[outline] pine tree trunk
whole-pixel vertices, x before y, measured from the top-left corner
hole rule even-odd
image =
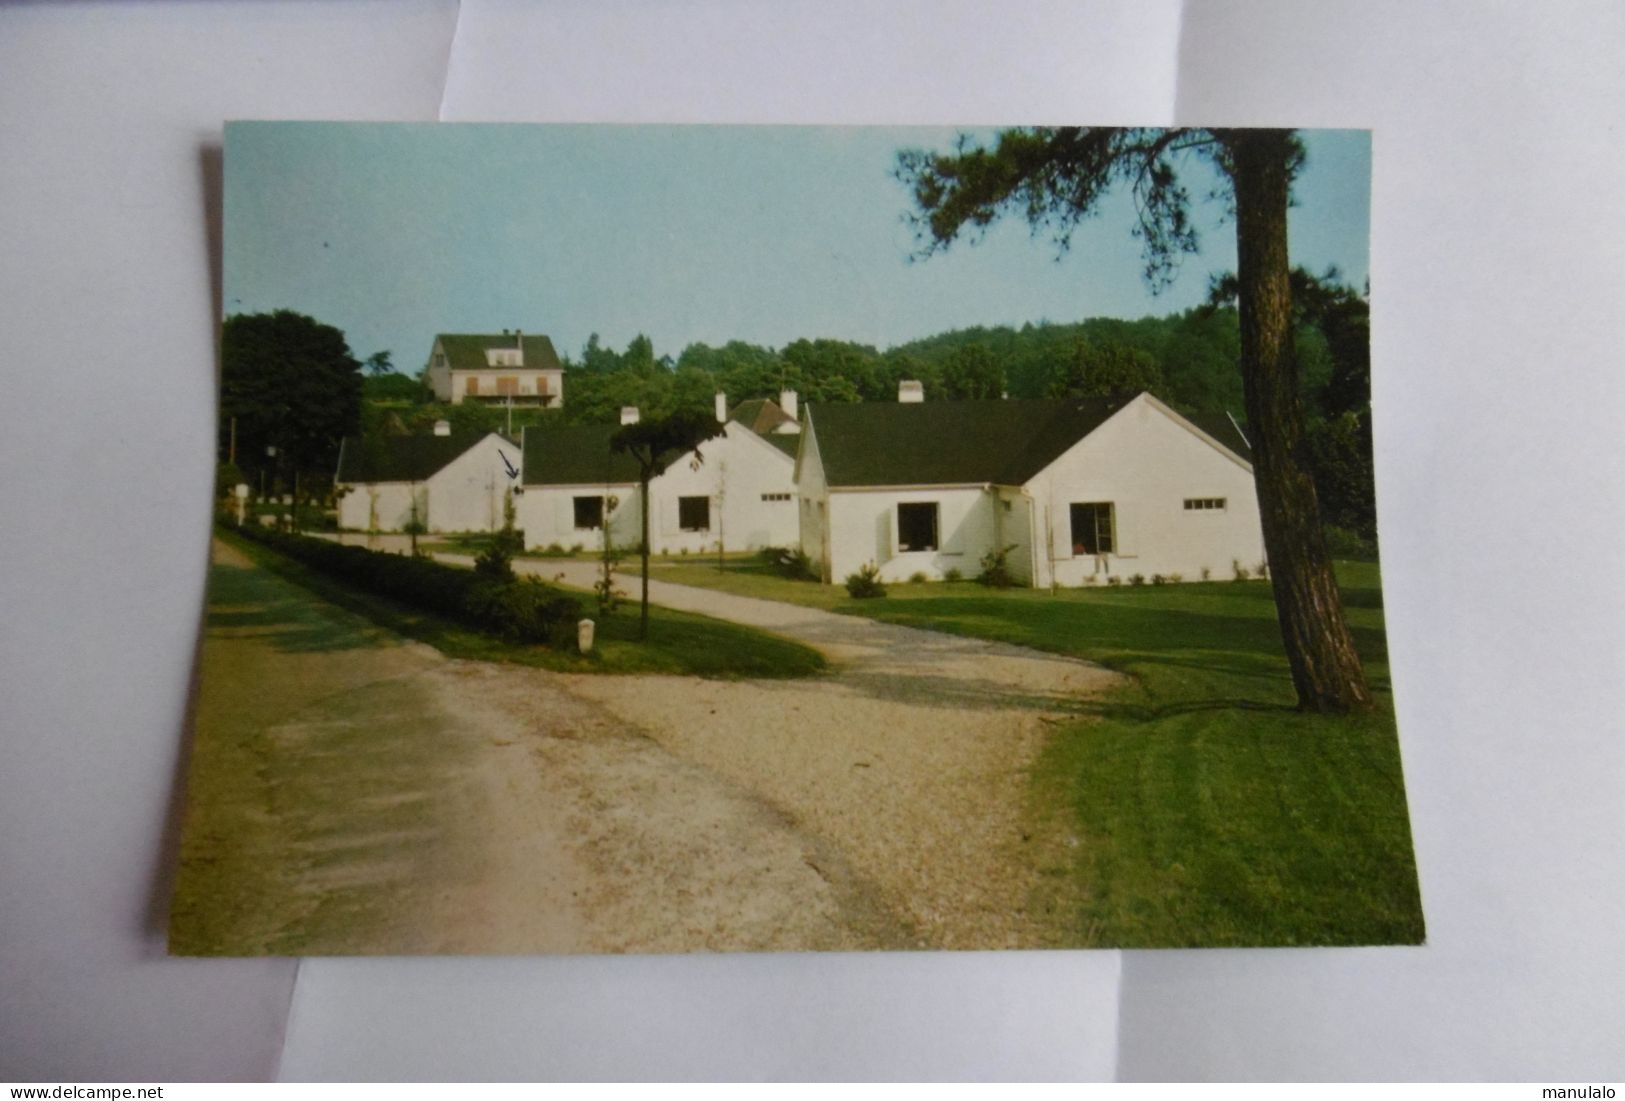
[[[1240,325],[1246,408],[1259,506],[1278,615],[1300,710],[1337,713],[1370,709],[1373,701],[1346,621],[1322,529],[1314,485],[1301,458],[1304,428],[1293,336],[1287,233],[1291,132],[1254,130],[1227,134],[1236,202]]]

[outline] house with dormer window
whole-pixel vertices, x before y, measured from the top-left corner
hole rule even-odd
[[[527,335],[521,330],[496,334],[438,334],[431,349],[426,378],[438,401],[457,404],[467,401],[498,404],[561,406],[564,399],[564,368],[549,337],[542,335]]]

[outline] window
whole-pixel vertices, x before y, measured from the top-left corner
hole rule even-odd
[[[604,499],[600,496],[575,496],[573,500],[574,524],[575,529],[599,529],[603,527]]]
[[[938,503],[898,503],[897,511],[898,550],[902,552],[913,551],[935,551],[938,547]]]
[[[1217,510],[1224,510],[1226,506],[1226,498],[1192,498],[1184,500],[1184,509],[1188,511]]]
[[[789,493],[764,493],[760,495],[763,502],[786,501],[791,500],[793,495]]]
[[[496,394],[505,396],[518,394],[518,378],[510,376],[498,377],[496,383]]]
[[[434,357],[434,366],[438,368],[442,368],[446,366],[446,356],[442,353],[436,353]]]
[[[479,394],[479,381],[478,377],[471,376],[466,379],[465,390],[465,394],[473,396]]]
[[[684,531],[709,531],[710,498],[705,496],[686,496],[678,498],[678,512],[679,528]]]
[[[1098,503],[1073,503],[1070,507],[1070,514],[1073,550],[1073,554],[1098,555],[1113,554],[1115,549],[1113,514],[1113,504],[1109,502]]]

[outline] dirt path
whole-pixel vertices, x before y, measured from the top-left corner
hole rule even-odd
[[[634,725],[546,671],[448,659],[428,647],[405,642],[261,569],[229,547],[215,545],[186,827],[172,926],[174,950],[197,954],[261,954],[645,951],[888,947],[901,936],[839,854],[787,821],[775,808],[697,763],[675,756]]]
[[[651,580],[651,601],[774,631],[820,649],[837,664],[829,676],[803,681],[733,682],[647,677],[636,689],[614,678],[566,677],[572,691],[637,724],[675,754],[703,765],[779,807],[797,826],[830,842],[865,880],[877,885],[884,905],[905,922],[918,946],[961,948],[1035,946],[1056,943],[1055,894],[1044,890],[1044,872],[1068,868],[1071,837],[1064,823],[1036,820],[1028,805],[1028,770],[1044,741],[1046,721],[1079,711],[1116,676],[1096,666],[1027,649],[902,627],[776,602]],[[591,562],[528,561],[517,567],[587,588],[596,574]]]

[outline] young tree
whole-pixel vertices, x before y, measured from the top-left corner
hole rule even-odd
[[[952,154],[909,149],[899,153],[897,176],[913,190],[915,224],[927,255],[948,246],[966,226],[985,228],[1010,206],[1022,212],[1034,228],[1049,227],[1064,251],[1075,228],[1115,186],[1129,186],[1140,215],[1136,233],[1144,242],[1147,282],[1157,291],[1171,283],[1182,255],[1198,250],[1198,234],[1188,215],[1192,199],[1177,170],[1182,159],[1203,158],[1228,179],[1236,230],[1243,380],[1257,490],[1277,610],[1300,709],[1321,712],[1368,710],[1373,701],[1342,608],[1323,534],[1313,482],[1301,459],[1304,427],[1294,346],[1286,215],[1292,179],[1303,160],[1302,146],[1293,130],[1066,128],[1004,130],[991,149],[963,138]]]
[[[687,411],[665,417],[648,419],[623,427],[612,437],[611,445],[614,451],[629,454],[638,463],[641,524],[641,582],[640,641],[648,637],[650,532],[649,483],[677,456],[692,450],[702,462],[703,458],[698,449],[701,443],[722,434],[725,427],[710,415]]]

